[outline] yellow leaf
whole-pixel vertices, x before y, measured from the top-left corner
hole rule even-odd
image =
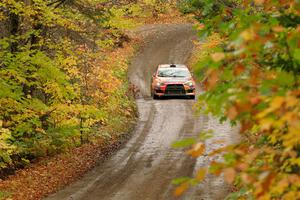
[[[241,33],[241,37],[246,41],[253,40],[255,36],[255,32],[254,32],[253,28],[246,30]]]
[[[257,5],[261,5],[266,1],[264,0],[254,0],[255,4]]]
[[[288,176],[288,179],[289,183],[293,185],[294,186],[299,188],[300,186],[300,176],[295,174],[292,174]]]
[[[270,118],[264,118],[262,119],[261,119],[259,123],[260,123],[260,129],[263,131],[270,130],[271,126],[272,127],[274,120]]]
[[[297,115],[295,113],[291,112],[286,112],[281,118],[282,120],[286,122],[291,123],[296,119],[297,119]]]
[[[299,198],[299,194],[297,198],[297,194],[296,191],[290,191],[283,196],[283,200],[290,200]]]
[[[275,187],[272,188],[272,191],[275,193],[279,194],[283,193],[285,189],[289,186],[288,180],[285,178],[281,180],[280,180]]]
[[[224,59],[225,58],[225,54],[221,52],[216,52],[218,53],[211,54],[211,56],[213,60],[213,61],[218,62]]]
[[[274,111],[274,109],[270,107],[266,109],[256,115],[256,118],[259,119],[263,118],[269,114]]]
[[[289,128],[289,130],[288,134],[286,134],[282,136],[283,140],[283,145],[286,147],[292,147],[298,145],[300,141],[299,133],[300,131],[300,124],[295,125],[297,126],[293,126]]]
[[[286,99],[286,106],[288,107],[292,107],[298,105],[299,103],[298,99],[294,96],[288,96]]]
[[[39,128],[34,129],[38,132],[45,134],[46,134],[46,131],[44,129],[40,128]]]
[[[226,141],[223,139],[219,139],[221,140],[214,140],[213,143],[216,144],[224,144]]]
[[[195,45],[199,45],[199,41],[197,40],[192,40],[192,43]]]
[[[175,189],[174,195],[176,196],[180,196],[181,195],[189,188],[189,184],[186,182],[183,183]]]
[[[204,168],[200,168],[202,169],[199,169],[196,176],[196,180],[201,181],[203,180],[206,174],[206,169]]]
[[[278,96],[276,97],[275,97],[272,101],[270,105],[271,108],[275,110],[281,107],[285,101],[284,97]]]

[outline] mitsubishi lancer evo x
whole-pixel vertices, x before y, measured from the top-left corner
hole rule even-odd
[[[185,65],[179,64],[162,64],[157,67],[157,71],[153,74],[152,79],[151,90],[151,94],[154,99],[158,99],[159,97],[166,96],[185,96],[194,99],[195,97],[195,82],[189,70]]]

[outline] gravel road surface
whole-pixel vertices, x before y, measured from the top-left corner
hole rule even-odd
[[[206,166],[213,159],[222,159],[217,157],[212,158],[205,156],[195,159],[188,157],[182,149],[174,149],[170,147],[173,142],[188,137],[194,137],[204,130],[213,130],[214,137],[206,142],[207,152],[222,145],[234,143],[238,140],[237,131],[226,124],[221,124],[211,116],[196,116],[192,108],[196,100],[180,99],[171,99],[153,100],[149,97],[151,76],[159,63],[186,63],[193,48],[192,40],[196,34],[192,29],[191,25],[152,25],[140,28],[134,32],[143,37],[145,42],[142,48],[133,60],[128,74],[131,82],[139,88],[140,92],[137,102],[139,113],[139,120],[130,140],[110,158],[100,164],[88,173],[81,179],[46,199],[51,200],[121,200],[170,200],[174,199],[187,200],[223,200],[228,193],[228,187],[224,182],[222,177],[207,176],[203,183],[189,191],[181,197],[173,197],[174,187],[170,183],[173,178],[184,176],[192,176],[198,168]],[[216,140],[225,140],[224,144],[215,143]]]

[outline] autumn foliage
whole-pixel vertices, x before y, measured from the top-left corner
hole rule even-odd
[[[101,0],[2,0],[0,4],[0,126],[0,199],[39,199],[50,193],[54,192],[73,181],[90,169],[102,158],[113,152],[121,143],[134,124],[136,112],[134,97],[135,87],[128,82],[127,73],[130,60],[141,42],[130,30],[145,23],[171,23],[176,20],[181,23],[178,11],[162,16],[170,7],[169,1],[161,0],[144,0],[140,1],[126,0],[115,1]]]
[[[205,45],[212,42],[211,37],[217,34],[220,41],[218,45],[212,45],[207,54],[202,56],[195,68],[196,73],[203,82],[205,91],[199,98],[198,106],[201,111],[214,114],[222,121],[228,120],[234,125],[239,125],[243,140],[238,144],[217,149],[207,155],[223,154],[224,162],[212,161],[207,171],[218,176],[223,173],[226,181],[236,186],[236,192],[230,194],[227,199],[284,199],[288,200],[300,198],[300,90],[299,86],[300,64],[300,1],[289,0],[281,1],[258,0],[250,1],[217,1],[205,0],[203,1],[184,1],[180,8],[184,12],[192,12],[204,26],[200,32],[200,41]],[[193,156],[202,156],[201,140],[195,140],[184,144],[193,144],[192,149],[187,152]],[[175,193],[179,195],[190,185],[199,182],[195,179],[181,180],[181,184]],[[199,177],[203,179],[201,169]]]
[[[133,16],[142,11],[125,1],[115,5],[108,1],[69,1],[35,0],[23,1],[5,0],[0,2],[0,24],[1,30],[0,51],[0,177],[7,175],[5,169],[12,169],[21,167],[28,164],[31,160],[41,156],[52,155],[83,144],[95,141],[98,137],[110,137],[111,132],[104,131],[109,127],[113,127],[115,132],[127,130],[129,121],[134,119],[135,111],[133,95],[126,75],[129,59],[135,51],[134,46],[127,46],[129,39],[123,31],[124,25],[135,24],[129,17],[123,17],[129,12]],[[120,47],[125,47],[126,53],[115,50]]]

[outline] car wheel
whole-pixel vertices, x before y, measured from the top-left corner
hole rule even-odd
[[[159,96],[155,94],[153,95],[153,99],[157,100],[158,98],[159,100]]]
[[[195,95],[192,95],[188,98],[192,99],[195,99]]]

